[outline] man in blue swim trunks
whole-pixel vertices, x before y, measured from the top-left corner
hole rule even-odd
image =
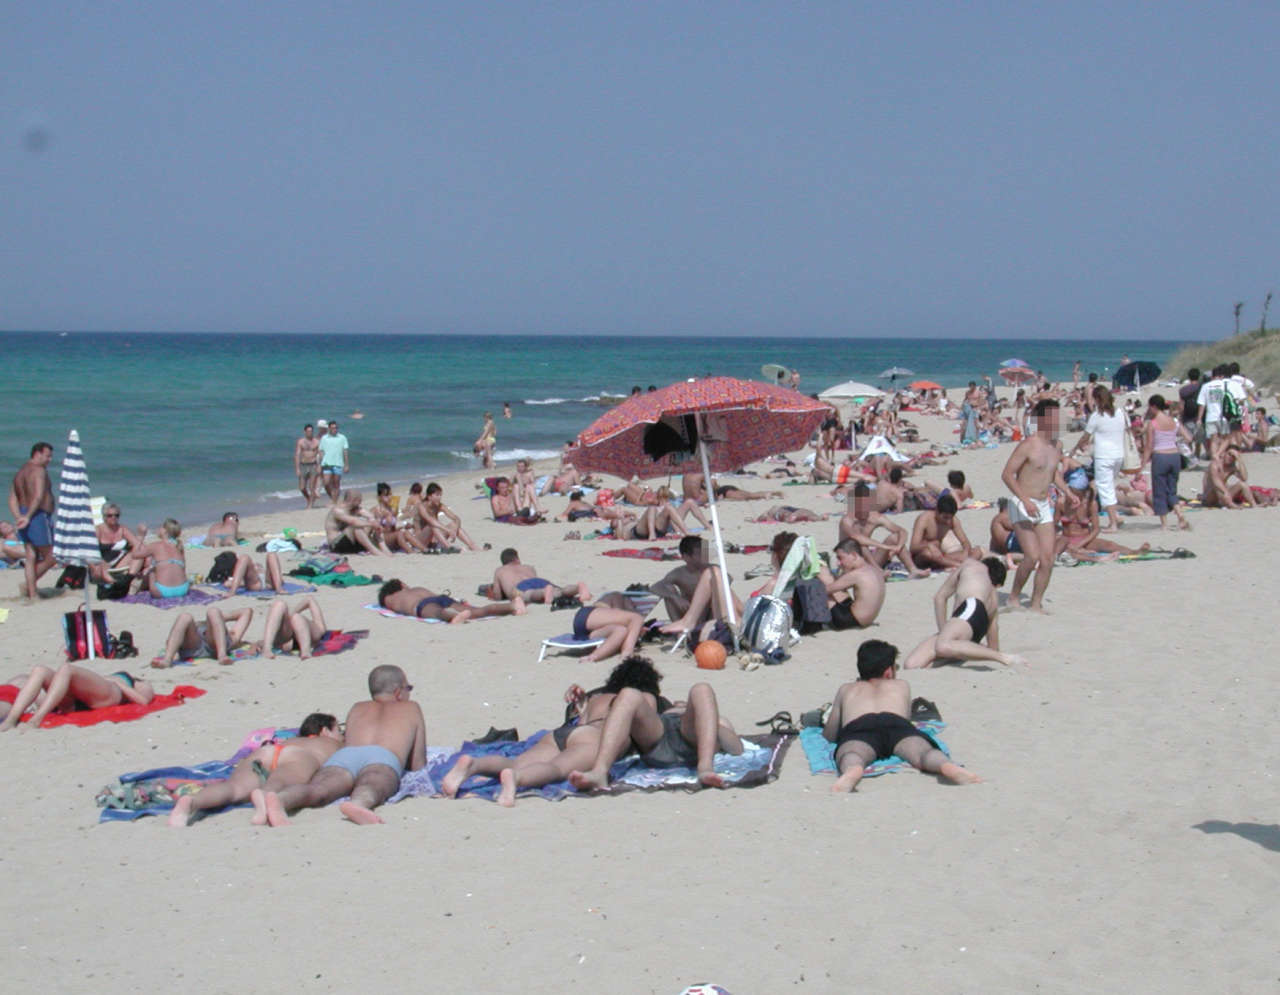
[[[508,615],[522,615],[528,612],[522,599],[517,596],[508,604],[473,605],[468,602],[454,599],[448,595],[436,593],[424,587],[407,587],[398,579],[391,579],[384,583],[379,590],[378,603],[383,608],[401,615],[458,624],[464,623],[472,619]]]
[[[494,572],[491,596],[512,600],[518,597],[528,602],[551,604],[563,595],[576,600],[576,604],[564,603],[563,607],[573,607],[590,602],[591,596],[585,581],[567,585],[558,585],[537,576],[535,568],[521,562],[517,550],[508,547],[500,553],[501,566]]]
[[[9,510],[14,517],[18,538],[24,543],[24,581],[21,593],[30,601],[38,597],[37,580],[54,566],[52,554],[54,501],[48,470],[53,454],[53,447],[48,442],[37,442],[32,446],[29,459],[19,470],[13,479],[9,496]]]
[[[426,764],[426,723],[420,706],[409,699],[413,688],[402,669],[391,665],[376,666],[367,677],[371,700],[354,704],[345,722],[345,745],[335,753],[306,784],[289,786],[278,793],[266,792],[263,798],[269,826],[277,827],[289,824],[287,812],[302,808],[325,806],[340,798],[350,796],[339,808],[343,816],[360,826],[384,822],[373,810],[397,792],[403,772],[419,770]]]

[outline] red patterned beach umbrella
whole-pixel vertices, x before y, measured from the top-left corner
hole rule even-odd
[[[580,434],[571,453],[574,465],[581,471],[605,472],[627,479],[634,475],[644,479],[705,469],[698,442],[706,441],[707,472],[727,472],[771,454],[803,448],[826,414],[828,405],[785,387],[725,377],[714,377],[675,384],[630,398],[605,413]]]
[[[715,377],[673,384],[663,389],[631,397],[596,420],[580,434],[571,451],[572,463],[581,471],[606,472],[626,479],[634,475],[645,478],[701,471],[709,478],[712,472],[726,472],[766,456],[803,447],[826,414],[829,406],[785,387],[725,377]],[[709,508],[730,623],[735,621],[714,494],[708,478]]]

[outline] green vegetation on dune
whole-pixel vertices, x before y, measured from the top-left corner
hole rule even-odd
[[[1253,331],[1234,336],[1215,343],[1183,346],[1173,355],[1165,366],[1165,375],[1184,379],[1189,368],[1197,367],[1207,374],[1217,363],[1240,362],[1241,372],[1269,393],[1280,384],[1280,330],[1271,329],[1265,332]]]

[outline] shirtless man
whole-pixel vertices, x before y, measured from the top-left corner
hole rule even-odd
[[[185,828],[206,810],[241,804],[252,799],[254,808],[251,825],[267,825],[267,813],[264,802],[265,791],[277,792],[289,786],[306,784],[342,744],[344,739],[335,716],[313,712],[303,720],[297,737],[268,743],[238,762],[227,781],[208,783],[197,794],[183,796],[178,799],[168,820],[168,827]]]
[[[840,571],[839,576],[834,576],[824,567],[819,574],[827,592],[831,610],[833,629],[865,628],[874,622],[885,601],[886,586],[883,568],[862,557],[857,540],[844,538],[836,546],[834,552]]]
[[[527,602],[551,604],[565,594],[577,601],[577,605],[584,605],[592,598],[585,581],[567,585],[558,585],[537,576],[535,568],[521,562],[517,551],[513,548],[506,548],[500,554],[500,567],[495,570],[493,577],[494,596],[511,600],[523,597]]]
[[[646,765],[654,767],[694,766],[700,784],[705,787],[726,787],[725,781],[714,771],[714,758],[717,751],[739,756],[743,750],[742,741],[731,725],[720,717],[716,695],[709,684],[701,682],[690,688],[687,703],[678,703],[659,714],[657,694],[628,687],[619,691],[606,717],[594,761],[590,767],[570,772],[569,781],[579,791],[599,790],[608,787],[610,768],[615,761],[634,748]]]
[[[308,596],[290,608],[284,599],[272,599],[265,621],[261,652],[266,659],[274,659],[277,651],[287,653],[298,650],[300,659],[308,659],[312,654],[313,647],[322,640],[328,631],[322,611],[315,598]]]
[[[779,522],[789,524],[800,522],[813,522],[826,520],[826,514],[820,513],[807,509],[793,506],[777,505],[764,512],[753,521],[760,522]],[[754,520],[747,518],[749,522]]]
[[[424,587],[407,587],[397,578],[384,583],[379,590],[378,603],[382,608],[410,617],[434,619],[452,624],[461,624],[477,618],[527,614],[527,608],[523,599],[518,596],[511,599],[510,603],[483,605],[479,606],[444,595],[435,593]]]
[[[1058,403],[1051,399],[1038,401],[1034,409],[1035,433],[1018,444],[1011,455],[1002,474],[1002,480],[1011,492],[1010,519],[1024,555],[1017,568],[1010,591],[1009,606],[1016,609],[1024,585],[1033,571],[1036,575],[1029,604],[1031,610],[1044,613],[1043,598],[1048,586],[1054,562],[1055,531],[1054,526],[1054,508],[1049,496],[1049,488],[1058,474],[1062,451],[1058,438]]]
[[[190,613],[183,612],[175,622],[168,636],[162,656],[152,661],[151,666],[159,669],[168,668],[177,660],[190,661],[200,657],[210,657],[223,665],[230,665],[233,661],[230,655],[232,649],[242,643],[253,617],[253,609],[246,607],[226,616],[215,606],[206,610],[206,622],[198,625]]]
[[[536,479],[527,459],[518,459],[514,476],[514,488],[516,504],[520,507],[527,507],[539,515],[545,515],[545,511],[539,503],[536,485]]]
[[[432,482],[427,485],[423,502],[418,507],[418,515],[424,529],[418,536],[424,543],[446,547],[456,540],[461,542],[472,551],[476,551],[480,548],[463,528],[461,518],[454,511],[444,504],[442,488],[438,483]],[[448,521],[441,521],[441,516]]]
[[[834,793],[852,793],[871,762],[897,755],[922,772],[938,775],[955,784],[977,783],[981,778],[950,761],[928,736],[908,720],[911,696],[909,683],[896,677],[898,648],[881,640],[867,640],[859,647],[857,659],[859,677],[856,681],[843,684],[837,691],[823,729],[824,738],[836,744],[835,756],[838,778],[830,790]]]
[[[345,721],[345,745],[333,754],[306,785],[291,785],[278,792],[264,792],[261,800],[270,826],[277,827],[290,824],[286,813],[300,808],[321,807],[349,794],[349,800],[338,807],[343,816],[359,825],[384,822],[373,810],[395,793],[405,770],[418,771],[426,762],[426,726],[421,708],[409,698],[413,688],[399,666],[384,665],[373,668],[367,681],[371,700],[353,705]]]
[[[991,550],[993,554],[1003,556],[1008,567],[1016,567],[1015,557],[1021,557],[1022,551],[1016,534],[1013,529],[1009,511],[1010,499],[1002,496],[997,501],[997,511],[990,524],[990,534]]]
[[[513,524],[534,524],[541,521],[543,513],[534,511],[531,506],[519,506],[511,490],[511,481],[505,477],[497,477],[494,486],[494,490],[490,497],[491,512],[494,522]]]
[[[240,541],[239,530],[239,518],[237,513],[228,511],[222,517],[221,522],[210,527],[207,532],[204,541],[204,545],[210,547],[225,547],[238,545]]]
[[[937,660],[977,660],[997,662],[1007,666],[1027,663],[1022,657],[1001,652],[999,648],[997,587],[1002,586],[1008,571],[999,557],[990,556],[982,560],[968,559],[951,573],[934,596],[935,619],[938,631],[912,650],[904,663],[904,668],[911,669],[931,666]],[[949,619],[946,614],[948,603],[954,594],[955,606]]]
[[[874,509],[870,487],[861,480],[853,489],[847,500],[847,509],[839,524],[837,543],[845,539],[855,539],[864,556],[882,569],[894,555],[899,556],[911,575],[918,578],[929,576],[929,572],[918,567],[912,558],[906,531]],[[872,537],[876,528],[883,528],[889,532],[888,542],[879,542]]]
[[[53,447],[45,442],[38,442],[31,447],[29,460],[22,466],[13,478],[8,503],[17,531],[17,535],[24,545],[24,582],[20,592],[30,601],[38,598],[37,581],[55,565],[52,555],[54,500],[48,470],[53,454]]]
[[[662,598],[669,617],[673,620],[682,619],[688,611],[693,597],[703,573],[713,569],[708,555],[709,551],[706,541],[696,536],[686,536],[680,540],[677,550],[684,564],[671,570],[659,581],[650,585],[650,592]]]
[[[294,460],[295,471],[300,492],[306,501],[306,508],[312,508],[316,500],[320,477],[319,468],[319,442],[314,436],[314,425],[308,422],[304,427],[302,436],[298,438],[295,445]]]
[[[378,555],[391,556],[391,552],[373,532],[371,520],[364,516],[360,508],[362,496],[358,490],[345,490],[327,512],[324,525],[325,532],[330,551],[340,555],[349,555],[367,551]]]
[[[935,510],[921,511],[914,522],[910,546],[911,553],[916,562],[924,567],[941,568],[950,568],[958,566],[975,551],[957,517],[957,503],[953,497],[947,495],[939,498]],[[961,550],[957,552],[945,552],[942,543],[949,532],[960,544]]]

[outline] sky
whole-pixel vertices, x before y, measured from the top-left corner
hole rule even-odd
[[[1280,7],[1277,3],[662,3],[67,3],[0,0],[0,330],[296,332],[1216,338],[1231,333],[1236,300],[1246,327],[1256,327],[1263,294],[1280,287],[1278,155]]]

